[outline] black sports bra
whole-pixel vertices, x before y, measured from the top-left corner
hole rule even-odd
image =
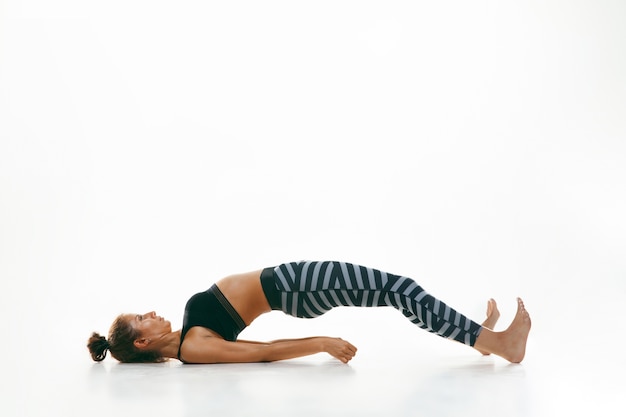
[[[181,347],[186,334],[193,326],[199,326],[204,327],[216,332],[226,340],[231,341],[235,341],[240,333],[247,325],[223,294],[218,287],[214,284],[206,291],[195,294],[188,301],[185,307],[183,322],[180,341]],[[180,348],[179,346],[178,357],[180,360]]]

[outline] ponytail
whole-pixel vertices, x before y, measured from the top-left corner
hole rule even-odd
[[[91,356],[94,361],[100,362],[106,358],[107,352],[110,348],[110,344],[103,335],[102,336],[95,332],[94,331],[89,339],[87,346],[90,352]]]

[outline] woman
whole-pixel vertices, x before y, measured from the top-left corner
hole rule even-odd
[[[143,315],[125,314],[118,316],[111,327],[108,340],[94,332],[87,345],[94,360],[99,362],[105,358],[107,349],[120,362],[159,362],[176,357],[184,363],[224,363],[277,361],[325,352],[345,363],[352,359],[357,349],[350,343],[339,338],[321,337],[281,340],[266,343],[237,340],[238,334],[259,316],[272,310],[280,310],[289,315],[305,318],[317,317],[337,306],[391,306],[397,308],[412,322],[421,328],[472,347],[484,354],[492,353],[516,364],[523,360],[531,321],[522,301],[518,298],[517,312],[510,326],[503,332],[492,331],[499,314],[494,300],[488,301],[487,320],[481,325],[469,319],[426,292],[412,279],[349,263],[301,261],[283,264],[261,270],[229,276],[220,280],[208,290],[194,295],[188,300],[185,310],[182,329],[173,332],[170,322],[152,312]]]

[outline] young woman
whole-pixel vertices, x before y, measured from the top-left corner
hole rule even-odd
[[[173,332],[170,322],[152,312],[145,314],[123,314],[117,317],[111,327],[108,339],[94,332],[87,344],[94,361],[104,360],[107,350],[120,362],[159,362],[175,357],[185,363],[221,363],[277,361],[325,352],[345,363],[352,359],[357,350],[352,344],[339,338],[318,337],[260,342],[237,340],[238,334],[262,314],[275,309],[296,317],[314,318],[338,306],[359,306],[364,307],[393,306],[420,328],[474,348],[484,354],[495,354],[511,362],[518,363],[524,359],[527,338],[531,327],[531,321],[522,301],[518,298],[517,312],[510,326],[503,332],[491,331],[500,314],[494,301],[489,299],[486,321],[481,325],[469,319],[429,294],[412,279],[350,263],[328,261],[323,262],[303,261],[287,263],[257,271],[228,276],[220,280],[208,290],[193,295],[186,304],[182,329]]]

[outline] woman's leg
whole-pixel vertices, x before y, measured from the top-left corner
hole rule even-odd
[[[493,353],[513,362],[518,362],[523,359],[527,335],[530,329],[530,319],[521,302],[516,317],[510,327],[505,332],[494,332],[488,327],[493,327],[499,316],[494,300],[488,306],[488,317],[483,326],[469,319],[426,292],[412,279],[350,263],[302,261],[279,265],[274,270],[275,283],[280,295],[279,306],[275,307],[290,315],[306,318],[313,318],[321,315],[337,306],[359,306],[363,307],[392,306],[399,310],[417,326],[442,337],[461,342],[475,348],[484,354]]]
[[[319,316],[337,306],[359,306],[364,307],[391,306],[401,311],[408,319],[419,327],[445,338],[452,339],[473,347],[484,327],[464,316],[429,294],[412,279],[353,264],[341,262],[321,262],[303,261],[279,265],[274,270],[277,287],[281,294],[280,309],[286,313],[298,317],[311,318]]]

